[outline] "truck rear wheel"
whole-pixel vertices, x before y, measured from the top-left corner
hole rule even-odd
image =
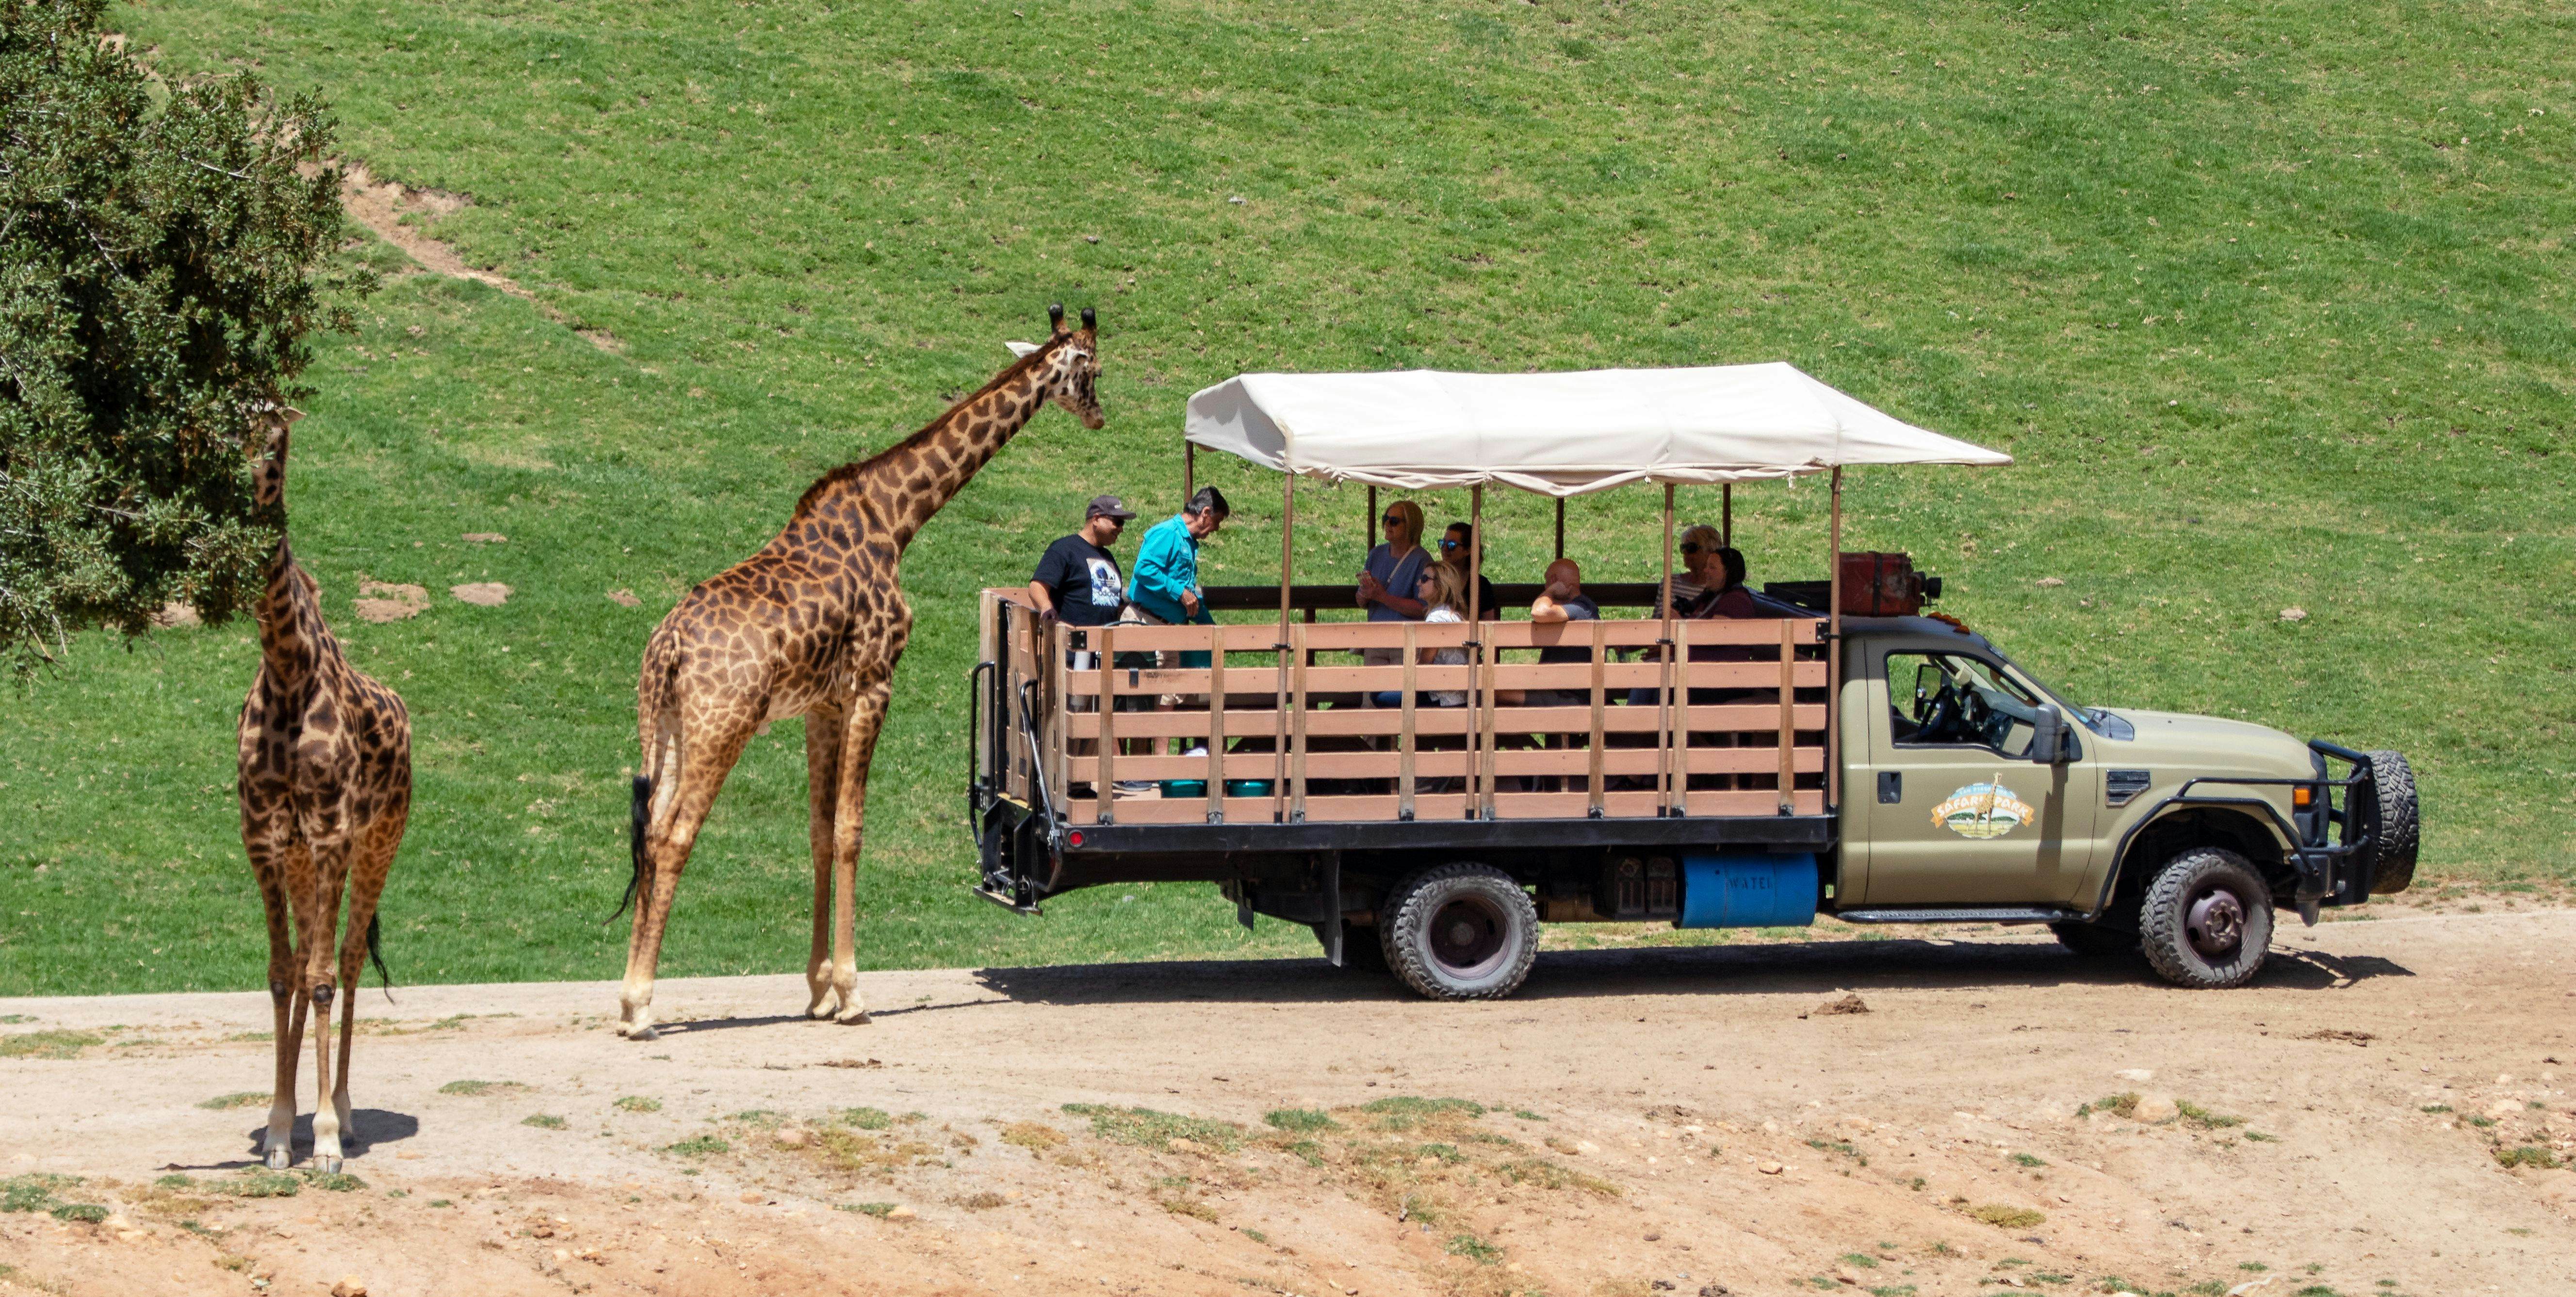
[[[2386,750],[2369,752],[2373,779],[2354,788],[2352,795],[2364,802],[2359,819],[2373,841],[2359,864],[2370,871],[2372,894],[2399,893],[2409,888],[2416,866],[2420,836],[2416,787],[2410,764],[2401,753]]]
[[[2164,865],[2149,883],[2141,910],[2142,950],[2151,964],[2170,982],[2195,990],[2239,987],[2252,978],[2266,958],[2274,921],[2270,888],[2241,855],[2223,848],[2203,847],[2185,851]]]
[[[1426,998],[1446,1000],[1497,999],[1509,995],[1525,981],[1536,954],[1538,915],[1528,893],[1504,871],[1485,865],[1463,863],[1440,866],[1415,875],[1398,886],[1389,905],[1381,909],[1380,933],[1388,966],[1404,983]]]

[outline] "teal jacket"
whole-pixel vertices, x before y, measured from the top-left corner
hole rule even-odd
[[[1198,580],[1199,540],[1189,534],[1185,517],[1178,514],[1148,530],[1142,539],[1127,592],[1128,599],[1140,609],[1168,623],[1212,623]],[[1186,613],[1180,596],[1183,590],[1201,594],[1199,611],[1195,618]]]

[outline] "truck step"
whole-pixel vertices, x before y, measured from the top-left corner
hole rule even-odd
[[[2082,919],[2081,912],[2057,906],[1989,906],[1982,907],[1886,908],[1843,910],[1833,916],[1846,922],[1870,924],[1911,923],[2047,923]]]

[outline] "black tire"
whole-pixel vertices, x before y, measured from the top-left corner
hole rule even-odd
[[[2157,972],[2176,985],[2194,989],[2220,989],[2241,986],[2255,975],[2267,956],[2274,915],[2270,887],[2241,855],[2219,847],[2190,848],[2165,864],[2149,883],[2141,910],[2141,949]]]
[[[2088,958],[2103,959],[2139,956],[2141,952],[2141,940],[2138,934],[2119,930],[2106,924],[2070,921],[2050,924],[2050,929],[2063,945],[2076,955]]]
[[[2357,819],[2373,840],[2356,866],[2369,869],[2371,894],[2404,892],[2410,885],[2416,868],[2420,836],[2417,795],[2410,763],[2397,751],[2374,751],[2369,754],[2373,779],[2352,789],[2352,795],[2362,802]]]
[[[1389,968],[1408,986],[1427,998],[1442,1000],[1498,999],[1510,995],[1526,978],[1536,955],[1538,919],[1535,905],[1521,886],[1501,870],[1478,864],[1460,863],[1440,866],[1415,875],[1396,887],[1389,904],[1381,908],[1380,937]]]

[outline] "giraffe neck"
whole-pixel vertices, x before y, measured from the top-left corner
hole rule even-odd
[[[889,536],[899,552],[1043,406],[1052,366],[1052,344],[1009,371],[904,441],[863,462],[827,476],[799,507],[798,513],[822,521],[861,513],[870,525],[866,530]]]
[[[263,660],[272,676],[290,689],[311,678],[322,655],[337,650],[325,623],[315,588],[294,558],[283,532],[265,568],[265,586],[256,608]]]

